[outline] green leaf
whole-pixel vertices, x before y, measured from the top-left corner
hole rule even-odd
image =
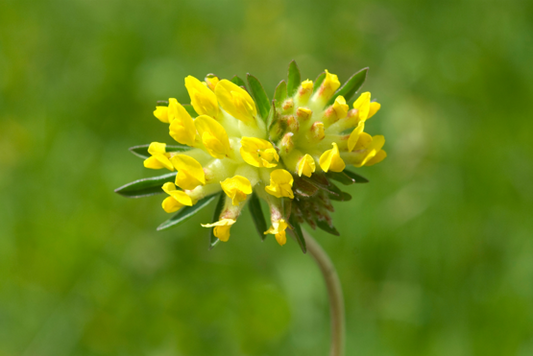
[[[357,182],[355,183],[368,183],[369,181],[369,180],[362,176],[346,169],[342,172],[344,173],[349,177],[352,179],[353,179]]]
[[[167,182],[173,182],[177,173],[174,172],[159,176],[155,177],[145,178],[134,181],[116,189],[115,192],[125,197],[132,198],[137,198],[159,194],[165,193],[162,189],[163,184]]]
[[[272,125],[275,120],[278,113],[275,106],[275,101],[272,101],[272,106],[267,119],[266,122],[267,131],[269,131],[270,130]]]
[[[245,82],[241,79],[241,78],[236,75],[230,80],[230,81],[237,85],[243,87],[246,91],[247,89]]]
[[[327,179],[320,179],[318,174],[314,174],[311,178],[306,177],[302,177],[300,178],[314,186],[315,186],[320,189],[327,191],[329,193],[334,194],[338,194],[330,188],[331,183],[328,182]]]
[[[250,88],[251,94],[255,101],[260,115],[264,122],[266,123],[270,109],[271,104],[269,99],[262,85],[257,78],[250,74],[247,74],[247,80]]]
[[[368,67],[364,68],[351,76],[334,94],[330,99],[326,105],[328,106],[333,104],[337,96],[342,95],[348,102],[352,97],[362,86],[365,82],[368,70]]]
[[[180,209],[177,214],[176,214],[171,218],[161,224],[157,228],[158,231],[164,230],[182,223],[197,213],[208,205],[216,198],[217,194],[216,194],[205,197],[198,201],[195,205],[191,206],[186,206]]]
[[[289,97],[293,96],[300,85],[301,79],[300,71],[295,61],[294,60],[289,64],[288,74],[287,89],[287,93]]]
[[[339,182],[345,185],[350,185],[356,183],[367,183],[368,181],[367,179],[359,175],[349,171],[345,170],[342,172],[330,172],[326,173],[326,176],[331,179]]]
[[[135,155],[141,158],[146,159],[150,157],[151,156],[148,152],[149,144],[143,144],[145,145],[140,145],[129,148],[130,151]],[[192,149],[192,147],[185,145],[179,144],[175,144],[177,145],[167,145],[166,148],[166,152],[184,152],[188,151]]]
[[[219,221],[220,215],[221,214],[225,204],[225,200],[226,196],[223,192],[221,192],[217,195],[219,195],[219,199],[216,206],[213,214],[212,223]],[[209,250],[211,250],[219,241],[219,240],[214,234],[214,227],[212,227],[211,229],[210,227],[209,238]]]
[[[336,228],[332,226],[330,226],[327,222],[323,221],[317,221],[317,227],[318,227],[324,231],[336,236],[340,236],[340,234]]]
[[[293,227],[292,231],[294,234],[295,238],[298,243],[304,254],[307,252],[305,239],[302,232],[301,227],[294,215],[291,215],[289,222],[292,226]]]
[[[285,100],[287,97],[287,85],[286,83],[283,79],[277,86],[274,94],[275,106],[279,108]]]
[[[294,181],[293,189],[295,194],[302,196],[307,198],[313,196],[319,191],[319,187],[315,186],[317,185],[312,184],[305,180],[300,178],[296,178]]]
[[[191,116],[192,117],[194,118],[198,116],[198,115],[191,104],[182,104],[182,105]]]
[[[326,74],[327,73],[323,72],[318,75],[314,82],[313,93],[317,91],[324,80],[326,76]]]
[[[265,219],[261,206],[260,201],[256,193],[254,192],[251,197],[248,203],[250,212],[256,229],[262,240],[263,240],[267,237],[264,233],[267,229],[267,225]]]

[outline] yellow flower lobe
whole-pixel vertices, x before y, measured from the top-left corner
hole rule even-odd
[[[219,108],[217,99],[215,93],[211,90],[199,80],[193,76],[189,76],[185,78],[185,85],[191,99],[191,103],[196,112],[200,115],[208,115],[212,117],[217,117],[219,113]]]
[[[292,187],[294,180],[291,173],[283,169],[278,169],[270,172],[270,185],[265,187],[265,191],[270,194],[278,198],[287,197],[294,200],[294,195],[292,189]]]
[[[333,172],[342,172],[346,166],[344,162],[340,156],[339,150],[337,144],[332,142],[333,148],[324,152],[321,156],[319,162],[320,166],[324,172],[332,171]]]
[[[209,154],[216,158],[225,158],[230,152],[230,145],[227,133],[222,125],[217,121],[206,115],[200,115],[194,122],[201,140]]]
[[[279,156],[276,150],[270,142],[263,139],[252,137],[243,137],[241,140],[241,144],[240,153],[245,162],[255,167],[260,167],[271,168],[276,167],[279,160]]]
[[[255,116],[257,116],[257,110],[254,101],[247,91],[235,84],[225,79],[220,81],[219,81],[215,88],[215,94],[222,108],[233,117],[245,123],[255,123]]]
[[[302,174],[306,176],[307,177],[311,177],[312,173],[314,173],[316,168],[314,158],[308,154],[305,154],[300,160],[297,165],[297,173],[301,178]]]
[[[202,228],[203,227],[209,228],[214,227],[214,234],[219,240],[224,242],[228,241],[228,240],[230,236],[230,229],[232,225],[237,221],[233,219],[222,219],[222,220],[209,224],[201,224]]]
[[[165,199],[162,203],[162,207],[167,213],[171,213],[176,211],[185,206],[193,206],[196,202],[189,196],[184,192],[180,190],[177,190],[175,185],[171,182],[168,182],[163,185],[162,189],[170,196]]]
[[[279,244],[279,245],[283,246],[286,242],[286,232],[285,230],[287,229],[288,225],[284,219],[279,219],[281,220],[274,221],[271,227],[263,234],[274,234],[276,239]]]
[[[166,168],[172,171],[175,170],[171,163],[169,159],[170,158],[170,154],[166,152],[166,143],[153,142],[149,145],[148,152],[152,155],[143,161],[144,167],[152,169],[157,169]]]
[[[252,186],[249,180],[245,177],[238,175],[231,178],[228,178],[220,183],[222,188],[228,197],[232,199],[232,203],[235,207],[247,199],[247,195],[252,194]]]
[[[195,141],[196,134],[196,130],[193,119],[184,107],[175,99],[169,99],[168,116],[170,124],[169,130],[170,136],[174,138],[178,142],[189,146],[193,146]]]
[[[171,161],[174,166],[178,171],[175,181],[177,186],[185,190],[191,190],[195,188],[200,185],[206,185],[205,173],[200,163],[193,158],[187,155],[183,154],[177,154],[172,157]]]

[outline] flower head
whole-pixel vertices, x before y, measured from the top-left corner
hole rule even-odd
[[[167,125],[173,144],[154,142],[149,145],[131,148],[133,152],[144,157],[144,166],[153,169],[165,168],[174,173],[135,182],[118,189],[118,193],[139,196],[163,192],[169,195],[161,204],[166,212],[179,212],[164,227],[175,225],[219,197],[214,222],[201,225],[212,229],[213,242],[229,240],[231,227],[235,224],[244,206],[249,203],[257,226],[264,226],[263,234],[273,234],[280,245],[286,244],[286,231],[300,231],[299,224],[306,222],[313,228],[318,227],[335,234],[329,213],[333,210],[330,200],[346,200],[349,195],[341,191],[332,181],[337,180],[344,184],[367,181],[345,167],[372,166],[387,156],[382,149],[385,141],[382,135],[371,135],[365,132],[366,123],[380,108],[380,104],[371,100],[370,92],[363,92],[355,100],[350,99],[366,78],[366,69],[355,74],[342,87],[337,76],[326,71],[314,82],[310,80],[295,83],[293,78],[301,78],[295,63],[290,66],[288,83],[282,82],[274,95],[275,100],[271,102],[257,79],[248,75],[249,88],[238,78],[231,81],[208,74],[203,82],[191,76],[184,78],[191,104],[182,104],[173,98],[156,106],[153,116]],[[272,225],[266,229],[259,197],[268,203]],[[135,189],[139,191],[137,195],[128,193]]]

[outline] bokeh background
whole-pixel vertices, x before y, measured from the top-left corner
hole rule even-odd
[[[211,72],[225,78],[250,72],[260,78],[270,94],[286,73],[289,60],[297,59],[304,78],[314,79],[325,67],[343,80],[362,67],[371,67],[365,87],[384,105],[366,129],[373,134],[384,133],[389,157],[379,165],[358,170],[372,182],[348,188],[354,200],[336,206],[335,219],[341,238],[316,231],[317,238],[335,262],[344,286],[347,312],[347,355],[533,355],[533,83],[533,3],[529,1],[373,1],[305,0],[285,1],[205,0],[175,1],[1,0],[0,13],[0,356],[125,355],[169,356],[236,355],[327,355],[329,339],[329,310],[323,282],[315,265],[292,241],[280,248],[271,237],[263,244],[252,229],[248,210],[233,229],[230,242],[207,251],[207,231],[198,224],[210,221],[212,206],[176,229],[156,233],[155,227],[168,217],[160,207],[161,196],[132,201],[113,194],[113,189],[134,179],[154,175],[126,150],[132,145],[168,140],[166,129],[151,115],[156,101],[170,97],[188,101],[182,78],[190,74],[200,78]]]

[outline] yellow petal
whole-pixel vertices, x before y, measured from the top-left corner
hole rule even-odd
[[[365,125],[365,121],[359,121],[357,127],[353,130],[348,139],[347,145],[348,151],[349,152],[353,151],[358,141],[360,136],[363,132]]]
[[[165,143],[153,142],[149,145],[148,152],[152,155],[158,154],[162,154],[166,153],[166,145]]]
[[[300,175],[301,178],[302,174],[308,177],[311,177],[312,173],[314,173],[316,168],[314,159],[309,154],[305,154],[300,160],[297,165],[297,170],[299,177]]]
[[[274,234],[276,239],[278,243],[282,246],[286,243],[286,231],[285,231],[288,226],[284,219],[279,219],[281,220],[274,221],[271,227],[263,234]]]
[[[368,160],[365,164],[365,166],[371,166],[380,162],[388,156],[384,150],[379,150],[374,157]]]
[[[281,169],[277,169],[270,173],[270,185],[265,187],[265,191],[270,194],[278,198],[287,197],[294,199],[292,187],[294,180],[291,173],[285,170]]]
[[[191,99],[191,103],[196,112],[200,115],[208,115],[212,117],[217,117],[219,112],[218,102],[215,94],[205,85],[201,81],[196,78],[192,76],[185,77],[185,85]]]
[[[164,106],[156,106],[156,110],[153,112],[155,117],[164,123],[169,123],[168,114],[168,107]]]
[[[346,103],[346,101],[344,97],[340,95],[335,99],[333,106],[334,110],[338,119],[341,119],[347,116],[347,113],[349,109],[349,107]]]
[[[152,142],[149,147],[148,151],[152,156],[144,161],[144,167],[152,169],[157,169],[166,168],[172,171],[175,169],[170,162],[169,157],[170,156],[166,151],[166,143]]]
[[[319,94],[320,96],[325,98],[326,99],[330,98],[336,90],[340,87],[340,83],[338,79],[337,75],[329,73],[328,70],[325,70],[325,74],[326,74],[324,79],[319,90]]]
[[[196,130],[193,119],[184,107],[178,102],[174,99],[169,99],[169,115],[170,125],[169,130],[170,136],[174,138],[177,142],[191,146],[193,146],[195,141],[196,134]]]
[[[176,176],[176,184],[183,189],[187,190],[191,190],[195,188],[200,185],[205,185],[206,183],[205,174],[203,168],[200,163],[193,158],[187,155],[183,154],[177,154],[172,157],[171,161],[174,166],[178,171],[178,173]]]
[[[236,206],[240,204],[241,202],[246,200],[248,194],[252,194],[252,186],[249,180],[245,177],[238,175],[227,179],[220,183],[222,188],[228,197],[232,199],[232,204]]]
[[[143,164],[145,168],[154,169],[156,169],[169,168],[163,164],[162,161],[164,161],[164,159],[159,160],[156,156],[152,156],[144,160]]]
[[[380,106],[382,105],[377,102],[371,102],[370,105],[368,116],[367,120],[368,119],[370,118],[382,107]]]
[[[214,91],[216,86],[219,81],[219,78],[213,75],[208,75],[207,77],[206,75],[205,81],[208,87],[213,91]]]
[[[254,101],[247,91],[235,84],[225,79],[218,82],[215,89],[215,94],[223,109],[232,116],[246,123],[251,123],[255,122],[255,116],[257,116],[257,109]]]
[[[206,115],[202,115],[195,119],[195,125],[203,144],[210,155],[216,158],[223,158],[230,154],[230,145],[227,133],[222,125],[217,121]]]
[[[177,200],[170,196],[166,198],[165,198],[162,203],[162,208],[163,208],[165,212],[170,213],[174,212],[178,210],[184,206],[185,205],[180,204]]]
[[[219,240],[224,242],[228,241],[228,240],[230,236],[230,229],[232,225],[237,221],[233,219],[222,219],[222,220],[209,224],[201,224],[202,228],[203,227],[209,228],[214,227],[214,234]]]
[[[324,152],[321,156],[319,162],[320,166],[324,172],[332,171],[333,172],[341,172],[345,169],[345,164],[341,157],[336,143],[332,143],[333,148]]]
[[[354,102],[353,107],[358,110],[358,116],[359,120],[364,121],[368,120],[370,109],[370,102],[371,96],[370,92],[365,92],[360,95],[358,99]]]
[[[272,168],[276,166],[279,159],[279,155],[271,143],[266,140],[253,137],[243,137],[241,140],[241,144],[240,153],[244,161],[255,167],[261,167]]]
[[[196,203],[191,197],[181,190],[177,190],[175,185],[171,182],[168,182],[163,185],[162,189],[170,196],[165,199],[162,203],[163,209],[168,213],[174,212],[178,210],[184,206],[191,206]]]
[[[312,90],[313,88],[313,81],[308,79],[301,83],[301,87],[306,90]]]

